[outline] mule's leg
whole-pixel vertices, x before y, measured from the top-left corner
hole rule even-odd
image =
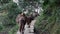
[[[23,21],[22,26],[22,34],[24,34],[24,28],[26,23],[27,22]]]
[[[30,22],[28,25],[28,28],[30,28]]]
[[[22,26],[22,34],[24,34],[24,28],[26,23],[23,23]]]
[[[24,24],[22,29],[24,32],[25,26]]]
[[[29,29],[30,27],[31,22],[29,22],[27,23],[28,27]]]
[[[24,34],[24,24],[22,27],[22,34]]]
[[[21,33],[22,29],[22,24],[20,24],[19,32],[20,31]]]

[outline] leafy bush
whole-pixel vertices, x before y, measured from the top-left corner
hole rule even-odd
[[[6,28],[9,29],[9,30],[6,30],[9,31],[10,29],[12,29],[12,31],[14,31],[15,32],[15,27],[16,27],[16,29],[17,29],[16,22],[15,22],[16,17],[18,14],[21,13],[22,11],[21,11],[21,8],[18,7],[17,4],[10,1],[8,3],[5,4],[4,2],[4,5],[1,6],[1,11],[2,13],[0,13],[1,15],[0,15],[0,22],[2,23],[2,25],[0,25],[0,32],[2,29],[6,29]],[[4,0],[3,2],[6,1]],[[6,12],[5,10],[7,10]],[[13,26],[14,28],[12,28]],[[5,31],[5,30],[4,30]],[[17,31],[17,30],[16,31]],[[2,32],[3,32],[3,31]]]
[[[58,3],[57,4],[55,2],[57,2],[58,0],[54,0],[54,2],[52,2],[53,0],[48,0],[48,1],[46,1],[43,3],[43,9],[44,9],[43,14],[40,17],[39,16],[34,28],[35,27],[40,33],[39,34],[60,34],[60,33],[57,33],[57,32],[60,32],[60,31],[58,31],[60,27],[59,23],[60,24],[60,6],[58,6],[59,5]],[[58,4],[58,5],[57,4]]]
[[[9,34],[16,34],[16,32],[17,32],[19,27],[17,26],[19,25],[15,25],[9,32]]]

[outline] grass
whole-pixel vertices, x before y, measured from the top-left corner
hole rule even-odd
[[[19,25],[16,25],[12,28],[11,29],[9,32],[9,34],[16,34],[17,31],[19,27],[17,26]]]

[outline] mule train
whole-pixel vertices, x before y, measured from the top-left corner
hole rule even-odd
[[[31,21],[35,19],[35,17],[39,16],[40,15],[36,12],[34,12],[28,16],[27,17],[25,13],[18,14],[18,16],[16,18],[16,22],[21,25],[18,26],[20,27],[19,30],[21,32],[25,31],[24,30],[25,24],[27,23],[29,29],[30,27],[30,25]]]

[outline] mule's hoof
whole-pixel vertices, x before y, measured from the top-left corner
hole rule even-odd
[[[24,32],[21,33],[24,34]]]
[[[27,27],[30,28],[30,26]]]

